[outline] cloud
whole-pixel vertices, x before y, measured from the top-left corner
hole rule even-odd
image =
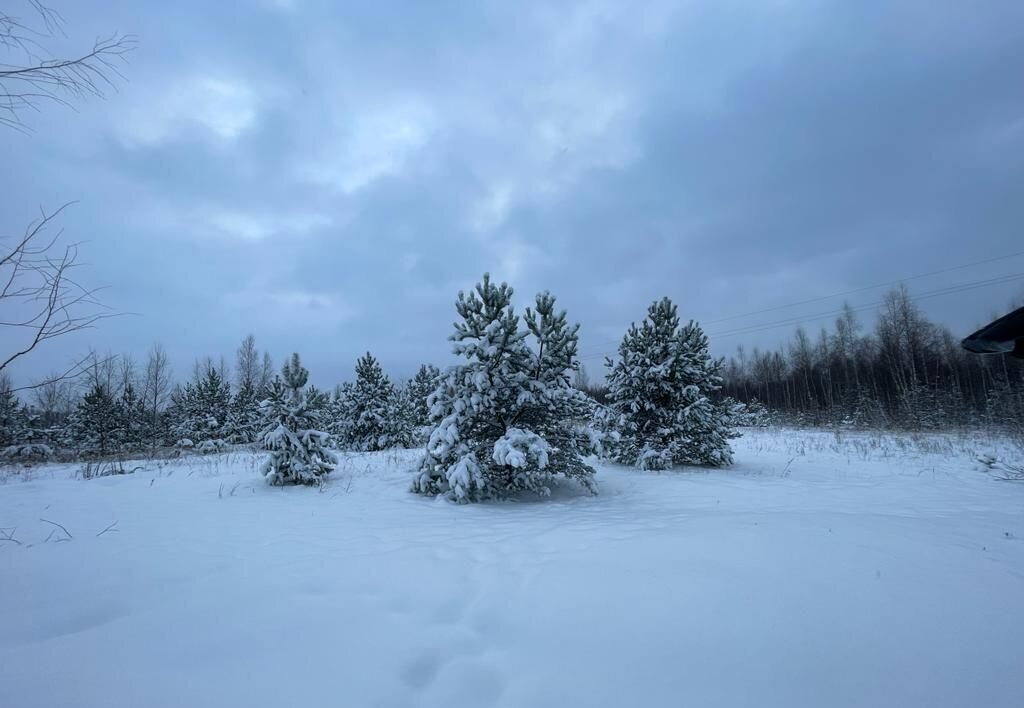
[[[435,128],[433,111],[426,102],[411,96],[392,100],[377,106],[349,105],[351,113],[336,130],[342,136],[333,140],[330,136],[326,137],[327,145],[320,146],[318,153],[300,168],[300,175],[312,181],[327,185],[349,195],[386,176],[398,174],[409,167],[417,152],[427,145]]]
[[[285,289],[252,286],[242,290],[229,292],[223,296],[223,303],[228,309],[248,318],[255,318],[268,329],[291,328],[298,326],[330,327],[348,322],[358,315],[358,309],[337,292]]]
[[[142,97],[132,105],[118,124],[119,136],[125,147],[153,147],[198,136],[216,144],[231,143],[255,125],[259,114],[259,102],[253,89],[243,79],[214,75],[198,75],[161,86],[159,93]]]
[[[173,328],[201,353],[222,351],[250,328],[275,353],[300,348],[324,383],[350,375],[353,358],[370,348],[394,371],[408,373],[423,361],[446,362],[455,293],[487,271],[517,287],[517,307],[546,287],[582,326],[582,351],[604,351],[658,296],[673,296],[683,316],[715,319],[1019,250],[1024,165],[1015,157],[1024,143],[1024,5],[999,1],[982,14],[965,4],[801,3],[577,0],[555,3],[390,3],[262,2],[243,14],[231,5],[186,0],[105,5],[101,13],[69,7],[68,27],[99,34],[112,27],[139,32],[143,45],[125,71],[131,80],[116,97],[82,104],[83,121],[53,110],[31,140],[14,139],[3,158],[15,178],[0,195],[0,214],[23,215],[26,204],[82,200],[63,226],[87,241],[96,285],[110,284],[109,300],[146,317],[107,323],[95,333],[99,348],[140,350]],[[1009,287],[924,303],[931,317],[963,329],[1010,299]],[[785,329],[711,341],[718,353],[737,345],[777,347],[790,333]],[[1024,268],[1013,260],[963,274],[965,280]],[[71,352],[56,347],[40,369],[54,368]],[[328,341],[320,334],[323,324],[344,334]]]
[[[302,235],[316,229],[328,226],[333,222],[332,218],[321,214],[296,212],[292,213],[257,213],[233,210],[216,209],[194,216],[193,220],[201,229],[204,224],[221,234],[233,238],[249,241],[260,241],[284,234]]]

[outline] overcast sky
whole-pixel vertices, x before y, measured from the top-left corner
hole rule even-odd
[[[350,377],[356,355],[371,349],[394,377],[408,376],[420,362],[448,363],[454,295],[487,272],[514,285],[520,308],[548,288],[582,325],[581,349],[591,370],[653,299],[669,294],[685,317],[705,321],[717,354],[780,344],[793,326],[722,336],[715,334],[835,309],[839,298],[716,323],[723,318],[1024,251],[1024,3],[1017,0],[670,2],[420,2],[51,0],[66,19],[67,47],[81,47],[114,30],[137,34],[139,43],[116,95],[26,117],[33,133],[0,132],[0,235],[19,233],[40,207],[79,201],[60,221],[69,239],[86,240],[84,281],[109,287],[103,299],[125,315],[83,335],[50,343],[14,372],[20,379],[43,375],[89,347],[137,355],[159,339],[184,377],[196,355],[229,355],[250,331],[276,360],[297,349],[322,386]],[[1024,292],[1024,280],[920,301],[927,314],[962,334]],[[913,293],[1024,271],[1024,255],[907,282]],[[878,301],[882,288],[848,295],[853,305]],[[809,330],[829,322],[807,318]]]

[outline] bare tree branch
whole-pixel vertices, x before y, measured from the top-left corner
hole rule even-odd
[[[78,380],[85,374],[93,370],[97,367],[103,367],[117,359],[117,355],[109,354],[100,359],[95,351],[90,351],[89,353],[75,361],[75,363],[63,372],[53,374],[37,382],[27,385],[10,389],[12,392],[35,391],[59,384]]]
[[[119,522],[115,520],[114,522],[98,533],[97,532],[96,537],[102,536],[104,534],[110,532],[117,532],[118,530],[116,527]]]
[[[55,57],[42,45],[48,37],[63,36],[63,20],[58,12],[36,0],[28,0],[26,4],[35,16],[32,22],[0,10],[0,48],[5,48],[8,54],[20,55],[21,62],[13,64],[0,63],[0,125],[26,132],[27,128],[21,116],[24,112],[38,112],[40,104],[50,102],[72,107],[71,100],[89,96],[102,97],[115,87],[115,80],[124,79],[119,69],[126,61],[126,56],[138,45],[135,36],[117,33],[94,40],[90,49],[69,57]]]
[[[50,524],[61,529],[66,535],[68,539],[73,538],[72,534],[61,524],[44,518],[40,518],[40,521]]]
[[[95,297],[100,289],[83,286],[71,275],[79,265],[77,244],[70,244],[61,249],[58,241],[62,232],[50,233],[54,220],[72,203],[67,203],[51,213],[41,209],[40,217],[28,225],[22,235],[14,239],[10,250],[0,250],[0,332],[7,351],[0,351],[0,371],[49,340],[93,327],[99,322],[115,315]],[[76,370],[74,366],[65,376]]]

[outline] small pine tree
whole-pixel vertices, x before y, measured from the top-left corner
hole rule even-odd
[[[390,435],[392,447],[408,448],[416,444],[421,444],[426,439],[418,440],[417,428],[414,424],[414,401],[411,397],[408,385],[403,386],[396,386],[390,404],[390,412],[391,428]]]
[[[27,421],[17,395],[13,390],[13,386],[10,378],[6,372],[0,372],[0,448],[4,448],[25,442]]]
[[[352,435],[352,420],[351,407],[352,385],[349,381],[337,385],[325,410],[326,420],[326,428],[331,435],[332,445],[336,447],[346,447]]]
[[[618,461],[645,469],[664,469],[681,464],[720,466],[731,464],[732,458],[728,440],[736,436],[728,410],[712,401],[711,396],[721,388],[720,362],[710,356],[707,337],[695,322],[680,327],[676,306],[667,298],[650,305],[647,317],[640,326],[631,325],[620,345],[618,361],[606,364],[612,369],[608,378],[610,406],[618,416],[619,437],[612,454]]]
[[[219,373],[215,367],[209,366],[205,375],[195,387],[196,407],[195,433],[193,438],[194,442],[229,438],[232,433],[230,426],[230,407],[231,397],[229,381]]]
[[[97,384],[81,399],[74,417],[74,440],[86,451],[106,455],[114,450],[123,421],[120,407],[103,386]]]
[[[474,293],[459,293],[456,308],[463,321],[455,323],[454,351],[466,361],[450,369],[429,399],[433,429],[412,491],[427,494],[443,494],[458,502],[504,497],[523,490],[547,495],[553,477],[560,475],[577,480],[589,491],[596,492],[592,469],[584,462],[570,426],[576,414],[582,414],[582,401],[570,383],[574,372],[578,326],[568,327],[564,312],[554,313],[554,298],[545,293],[537,297],[536,312],[526,310],[527,331],[521,331],[511,303],[513,291],[507,284],[494,285],[486,273]],[[526,340],[531,333],[537,342],[537,351],[531,350]]]
[[[243,382],[231,400],[229,412],[229,427],[232,433],[232,438],[234,442],[245,444],[255,442],[259,434],[261,422],[259,406],[260,402],[255,387],[247,382]]]
[[[416,427],[427,426],[430,422],[430,408],[428,404],[428,399],[438,387],[442,375],[438,368],[430,364],[424,364],[419,369],[414,377],[407,386],[407,395],[412,425]]]
[[[139,447],[148,436],[148,420],[143,401],[137,396],[133,384],[127,383],[118,404],[118,411],[120,418],[119,442],[125,447],[131,449]]]
[[[376,359],[368,352],[356,362],[356,380],[352,388],[348,403],[348,414],[351,422],[349,430],[348,444],[351,448],[362,451],[372,451],[383,450],[400,444],[399,436],[401,421],[395,420],[397,391]]]
[[[230,383],[211,365],[203,375],[196,380],[176,389],[172,394],[173,433],[177,440],[189,440],[196,444],[211,440],[221,440],[231,437],[231,402]]]
[[[746,407],[746,412],[745,425],[752,427],[761,428],[769,427],[772,423],[770,410],[756,397],[753,397]]]
[[[309,372],[301,365],[297,352],[284,365],[280,376],[273,381],[268,398],[261,404],[265,425],[261,438],[262,445],[271,452],[270,459],[264,464],[263,474],[271,485],[302,484],[319,484],[337,465],[336,457],[326,447],[329,435],[317,429],[320,424],[320,408],[327,398],[314,389],[305,390]]]

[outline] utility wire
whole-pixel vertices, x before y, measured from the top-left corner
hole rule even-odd
[[[833,317],[843,313],[846,307],[814,314],[797,316],[777,321],[740,327],[707,334],[709,337],[722,338],[754,333],[787,326],[791,326]],[[1024,272],[1001,276],[944,287],[910,296],[908,299],[912,302],[943,296],[1016,281],[1024,280]],[[850,307],[851,312],[860,312],[875,309],[885,304],[884,300],[877,301]],[[615,351],[604,352],[581,355],[577,358],[582,361],[615,355]],[[815,299],[804,302],[818,301]]]
[[[710,320],[703,321],[703,325],[716,324],[761,314],[783,310],[807,304],[815,303],[879,288],[892,286],[911,281],[943,274],[1018,257],[1024,256],[1024,251],[1017,251],[999,256],[952,266],[907,277],[856,288],[763,309]],[[593,352],[581,354],[578,358],[582,360],[604,357],[608,352]],[[733,336],[729,334],[713,336]],[[750,325],[755,328],[763,325]]]

